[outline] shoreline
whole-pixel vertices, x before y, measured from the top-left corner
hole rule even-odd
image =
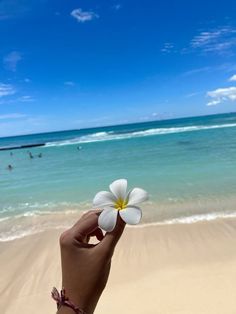
[[[0,219],[0,243],[12,241],[33,235],[45,232],[52,230],[56,230],[70,227],[86,210],[83,211],[71,208],[70,210],[52,212],[48,211],[42,212],[38,211],[28,212],[21,215],[10,217],[5,217]],[[125,228],[146,228],[155,226],[176,225],[194,224],[202,222],[219,221],[223,221],[229,219],[236,219],[236,210],[232,210],[230,211],[223,211],[203,213],[199,213],[191,215],[181,216],[174,218],[166,219],[159,221],[147,220],[145,216],[140,224],[132,226],[129,225]],[[146,209],[142,211],[145,213],[150,210],[146,208]]]
[[[234,313],[236,306],[235,292],[236,286],[236,251],[235,247],[236,235],[236,218],[229,218],[188,224],[179,224],[150,226],[143,228],[126,228],[125,232],[117,247],[113,260],[111,275],[109,281],[95,313],[102,314],[109,313],[162,314],[167,313],[172,314],[230,314]],[[0,266],[2,270],[2,275],[0,279],[1,294],[0,305],[0,312],[4,314],[15,314],[20,312],[24,314],[55,313],[55,305],[50,298],[50,291],[53,285],[60,287],[60,257],[58,240],[61,230],[51,230],[12,241],[0,243]]]

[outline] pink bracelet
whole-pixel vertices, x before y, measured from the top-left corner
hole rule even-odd
[[[67,298],[65,294],[65,290],[63,287],[62,289],[60,293],[60,295],[58,291],[54,286],[53,289],[51,293],[52,298],[56,301],[57,305],[57,310],[58,310],[63,306],[69,307],[70,308],[77,314],[87,314],[81,309],[80,309],[71,302],[68,297]]]

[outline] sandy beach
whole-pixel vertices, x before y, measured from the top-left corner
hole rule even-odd
[[[99,313],[172,314],[236,314],[236,300],[235,296],[236,286],[236,219],[223,219],[191,224],[162,225],[127,228],[115,252],[110,279],[95,313]],[[52,230],[1,244],[0,245],[0,265],[1,269],[0,286],[0,314],[14,314],[22,313],[27,314],[56,313],[55,305],[49,296],[52,286],[60,287],[60,260],[58,240],[61,230]]]

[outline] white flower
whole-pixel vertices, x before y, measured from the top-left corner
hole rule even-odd
[[[110,232],[114,229],[117,219],[118,213],[122,219],[125,223],[133,225],[139,223],[142,216],[142,212],[140,208],[136,206],[138,204],[148,199],[148,193],[144,190],[140,188],[135,188],[128,192],[127,191],[127,179],[119,179],[110,184],[109,188],[111,192],[106,191],[102,191],[96,194],[94,198],[93,203],[94,207],[103,209],[103,210],[99,217],[98,221],[98,225],[105,231]]]

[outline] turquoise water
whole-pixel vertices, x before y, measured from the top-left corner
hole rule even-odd
[[[127,178],[131,188],[137,186],[142,187],[150,193],[150,200],[145,206],[144,221],[162,221],[166,220],[212,213],[236,213],[236,114],[219,115],[143,123],[73,131],[68,131],[8,138],[0,138],[0,147],[11,147],[26,144],[45,143],[43,147],[0,151],[0,218],[6,230],[6,221],[10,222],[17,217],[35,216],[68,210],[81,210],[90,208],[94,194],[101,190],[107,190],[109,183],[118,178]],[[14,168],[10,171],[5,168],[10,164]],[[35,158],[29,158],[29,150]],[[42,158],[37,157],[41,152]]]

